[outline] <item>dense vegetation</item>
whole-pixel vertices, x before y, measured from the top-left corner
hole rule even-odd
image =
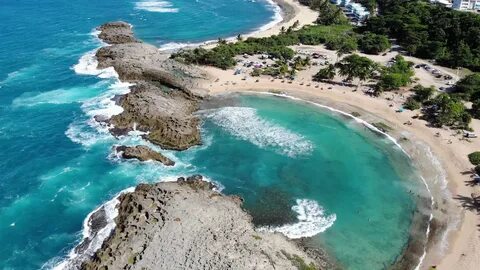
[[[440,64],[452,67],[466,67],[478,71],[480,70],[480,15],[468,12],[461,12],[446,8],[439,5],[434,5],[425,0],[378,0],[380,12],[380,16],[371,17],[368,21],[365,30],[378,34],[387,35],[397,39],[398,43],[410,54],[421,58],[434,59]]]
[[[391,47],[391,44],[387,37],[383,35],[380,35],[369,32],[365,32],[361,37],[359,40],[359,47],[361,48],[364,53],[371,54],[377,54],[381,53],[385,51]]]
[[[210,50],[199,48],[192,50],[183,50],[176,53],[172,54],[172,58],[188,63],[205,65],[209,65],[224,69],[231,68],[236,64],[234,56],[245,54],[267,54],[272,58],[284,61],[291,60],[295,53],[288,46],[301,44],[308,45],[314,45],[325,44],[328,49],[335,50],[341,55],[355,51],[359,49],[368,53],[380,53],[391,47],[386,36],[372,33],[366,33],[365,36],[355,32],[353,27],[343,13],[337,6],[333,5],[327,0],[300,0],[302,4],[308,5],[313,9],[319,11],[319,16],[317,20],[317,25],[309,26],[297,29],[296,24],[287,29],[283,29],[279,35],[263,38],[249,38],[244,40],[239,37],[237,42],[228,43],[222,40],[218,46]]]
[[[413,69],[413,63],[405,60],[401,55],[397,55],[394,60],[391,66],[383,68],[383,69],[375,90],[377,94],[384,91],[389,91],[398,89],[401,87],[408,86],[412,82],[412,78],[415,73]]]
[[[472,103],[471,109],[469,111],[472,117],[480,119],[480,73],[474,73],[469,75],[462,79],[456,84],[455,91],[452,95],[458,98],[460,98],[466,101],[471,101]]]
[[[453,128],[464,129],[469,129],[469,124],[471,121],[471,116],[466,109],[462,101],[452,96],[445,93],[441,93],[431,100],[425,108],[424,106],[424,111],[426,120],[430,122],[433,126],[438,127],[442,127],[443,125],[450,126]]]
[[[420,85],[417,85],[411,89],[414,93],[415,94],[407,98],[406,102],[404,104],[404,108],[411,110],[421,109],[422,105],[427,105],[430,100],[433,96],[436,91],[437,90],[433,87],[424,87]]]
[[[229,43],[223,42],[211,50],[207,50],[202,48],[197,48],[193,50],[183,50],[173,54],[171,57],[184,62],[205,65],[209,65],[225,69],[233,67],[236,63],[233,56],[247,54],[251,55],[256,54],[268,54],[270,57],[281,60],[291,60],[295,54],[293,50],[287,47],[299,44],[311,45],[326,44],[327,47],[334,50],[343,50],[348,53],[356,49],[356,39],[352,32],[352,27],[349,25],[339,25],[325,26],[317,25],[303,28],[299,30],[294,30],[290,29],[278,35],[264,38],[249,38],[245,40],[240,40],[234,43]]]

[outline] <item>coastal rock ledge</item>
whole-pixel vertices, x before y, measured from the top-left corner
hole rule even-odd
[[[309,257],[302,249],[282,235],[255,231],[251,218],[241,207],[242,200],[236,196],[225,196],[213,190],[214,184],[202,180],[201,175],[186,178],[180,178],[175,182],[162,182],[154,184],[139,184],[134,192],[121,194],[117,208],[120,214],[115,218],[116,228],[102,246],[92,257],[83,262],[81,269],[160,269],[164,270],[175,269],[321,269],[318,262]]]
[[[175,165],[175,162],[166,157],[160,153],[154,151],[148,147],[141,145],[136,146],[119,146],[115,147],[116,152],[121,152],[121,156],[126,159],[137,159],[141,161],[145,161],[152,160],[160,162],[166,166],[171,166]]]
[[[109,44],[99,49],[96,53],[98,63],[97,68],[102,69],[113,67],[121,81],[134,84],[130,88],[131,92],[119,98],[117,102],[123,108],[123,112],[106,121],[115,127],[109,130],[115,135],[123,135],[133,130],[146,132],[145,138],[151,142],[165,149],[184,150],[194,145],[200,144],[199,119],[193,114],[198,108],[198,103],[208,91],[198,87],[202,81],[208,79],[208,74],[196,67],[183,64],[169,58],[169,54],[164,54],[154,46],[142,42],[135,37],[130,25],[124,22],[111,22],[98,27],[100,39]]]

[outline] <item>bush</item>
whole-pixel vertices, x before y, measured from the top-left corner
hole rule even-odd
[[[475,151],[477,152],[470,153],[468,156],[469,161],[474,165],[480,165],[480,151]]]
[[[414,99],[416,98],[413,97],[408,97],[406,101],[403,105],[404,108],[410,110],[416,110],[421,108],[421,103]]]
[[[416,85],[416,86],[412,88],[412,90],[415,94],[413,97],[415,100],[421,103],[424,103],[431,99],[436,90],[435,89],[433,86],[427,88],[420,85]]]

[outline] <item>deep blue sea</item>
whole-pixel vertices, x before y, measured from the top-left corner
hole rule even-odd
[[[0,269],[50,269],[59,263],[82,238],[83,221],[90,212],[122,190],[141,182],[151,182],[199,172],[222,186],[225,193],[242,195],[245,199],[245,208],[250,211],[260,229],[280,231],[290,237],[313,236],[312,241],[326,248],[342,264],[350,269],[380,269],[392,262],[406,244],[415,202],[409,191],[418,186],[418,179],[407,157],[390,141],[372,133],[353,120],[311,105],[268,96],[240,96],[235,98],[235,106],[200,112],[204,122],[202,126],[204,145],[183,152],[161,151],[178,163],[171,169],[158,164],[119,160],[111,151],[114,144],[148,144],[135,134],[116,140],[92,121],[94,114],[113,114],[119,109],[108,99],[128,88],[105,72],[101,73],[92,69],[92,51],[102,45],[92,33],[95,27],[107,21],[124,20],[132,24],[137,35],[145,41],[166,47],[229,37],[254,31],[275,19],[275,9],[265,1],[235,0],[181,0],[159,1],[107,0],[98,1],[28,0],[0,0],[0,218]]]

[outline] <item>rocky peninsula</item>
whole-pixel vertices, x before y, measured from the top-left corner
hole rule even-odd
[[[200,134],[198,127],[199,119],[192,114],[198,109],[198,103],[203,97],[206,91],[198,87],[202,81],[208,79],[207,73],[195,67],[182,64],[170,59],[154,46],[142,42],[135,37],[129,24],[122,22],[111,22],[99,27],[100,32],[99,37],[108,44],[97,51],[98,68],[102,69],[110,67],[114,68],[121,81],[134,83],[129,93],[119,98],[118,104],[125,110],[121,113],[112,117],[107,121],[115,127],[110,130],[115,135],[121,135],[135,129],[146,132],[145,138],[151,142],[165,149],[182,150],[201,143]]]
[[[154,184],[139,184],[134,192],[121,194],[117,208],[119,213],[115,220],[116,228],[99,250],[82,264],[82,269],[245,269],[325,269],[330,264],[317,258],[314,259],[294,243],[289,241],[283,235],[255,231],[249,215],[241,208],[242,200],[236,196],[225,196],[213,190],[214,184],[202,180],[200,175],[185,178],[180,178],[175,182],[162,182]],[[92,218],[98,219],[100,215],[93,214]]]

